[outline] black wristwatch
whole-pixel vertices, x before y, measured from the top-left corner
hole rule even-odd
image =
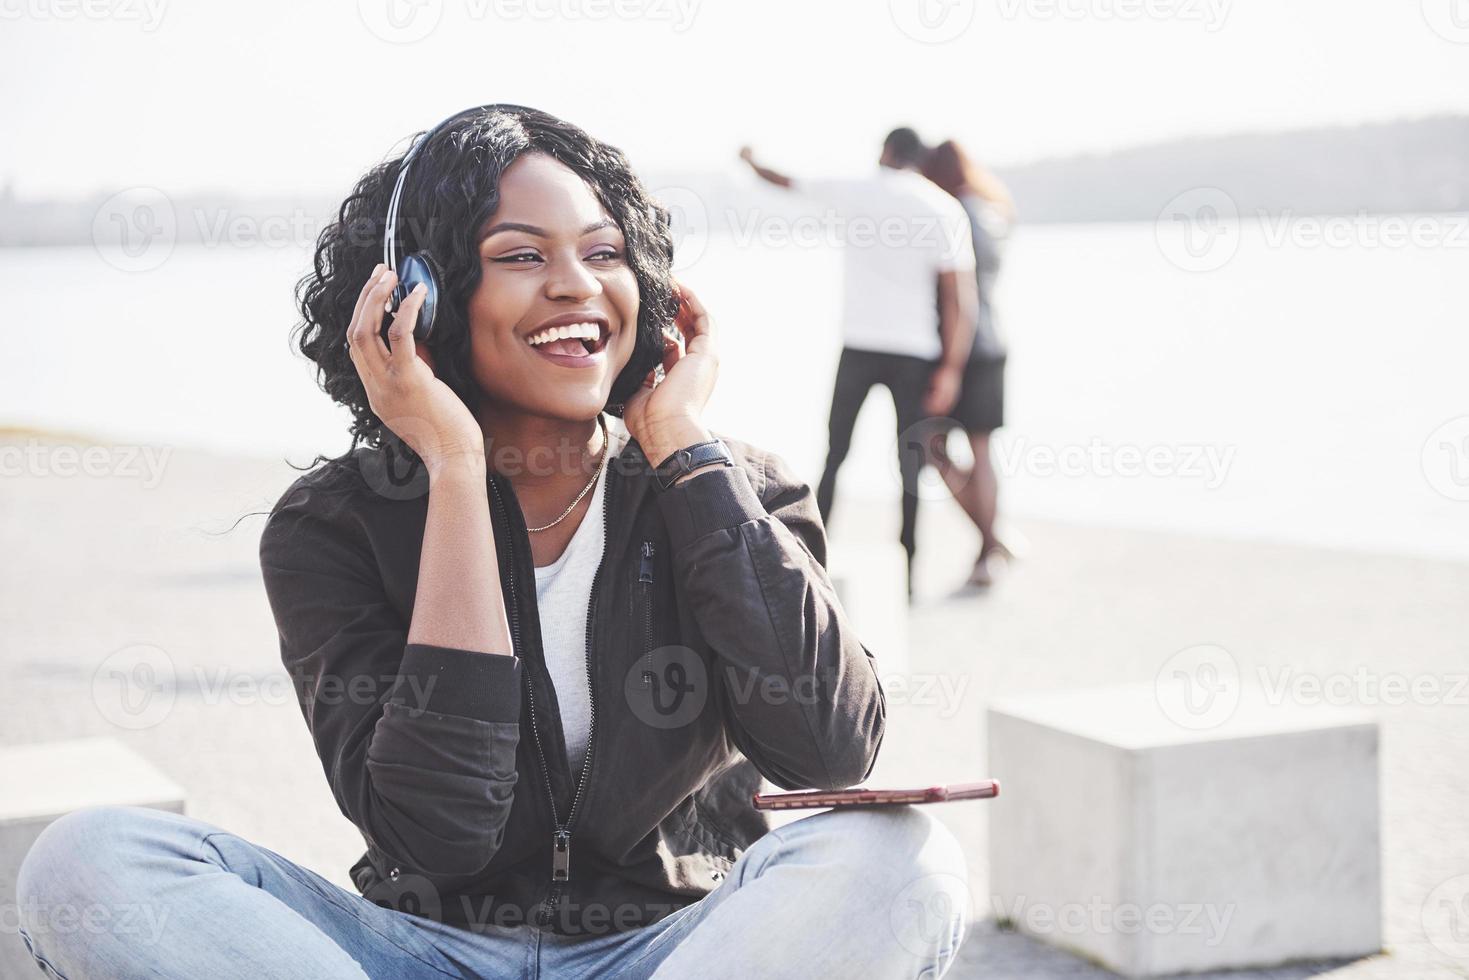
[[[718,438],[689,446],[673,453],[656,466],[654,473],[657,485],[661,491],[669,490],[680,477],[696,468],[719,461],[727,467],[735,464],[726,445]]]

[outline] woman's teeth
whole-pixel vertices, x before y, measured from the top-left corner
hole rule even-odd
[[[565,326],[549,328],[532,335],[526,340],[530,345],[535,346],[551,343],[560,340],[586,340],[594,343],[600,338],[601,333],[599,325],[595,323],[578,323]]]

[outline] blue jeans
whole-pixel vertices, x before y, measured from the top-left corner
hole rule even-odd
[[[969,908],[964,859],[954,836],[928,813],[913,806],[819,812],[772,830],[746,849],[719,887],[702,899],[647,926],[623,932],[570,937],[490,923],[479,933],[376,905],[271,851],[201,820],[143,807],[99,805],[67,814],[43,830],[21,866],[17,889],[22,937],[47,976],[67,980],[94,978],[345,978],[732,977],[940,977],[948,969],[966,933]]]

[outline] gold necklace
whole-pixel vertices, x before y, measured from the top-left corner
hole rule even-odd
[[[597,468],[589,482],[573,500],[560,516],[548,524],[540,527],[527,527],[528,532],[533,533],[547,530],[558,524],[573,512],[575,508],[595,484],[605,462],[610,442],[607,431],[605,417],[599,414],[598,421],[604,438],[604,442]]]

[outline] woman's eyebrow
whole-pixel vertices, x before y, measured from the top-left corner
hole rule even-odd
[[[501,222],[487,228],[480,237],[481,241],[501,232],[512,231],[517,231],[544,238],[549,237],[547,232],[543,229],[535,226],[518,222]]]
[[[545,229],[532,225],[519,222],[507,222],[498,223],[487,228],[480,238],[481,242],[496,234],[508,231],[517,231],[546,239],[551,236]],[[616,227],[615,223],[608,217],[584,226],[579,234],[583,236],[610,227]]]

